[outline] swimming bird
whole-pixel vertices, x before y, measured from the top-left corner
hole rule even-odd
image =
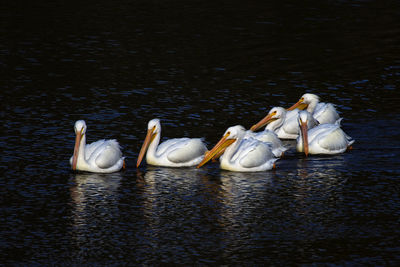
[[[251,127],[251,131],[256,131],[262,127],[266,125],[266,130],[270,130],[276,133],[279,138],[284,139],[296,139],[299,134],[299,125],[297,120],[299,111],[298,109],[289,112],[285,109],[281,107],[273,107],[269,112],[264,118],[257,123]],[[314,119],[312,115],[308,114],[309,119],[308,120],[308,129],[318,125],[318,121]]]
[[[276,158],[277,157],[283,157],[284,153],[288,148],[284,147],[281,140],[278,137],[273,131],[265,129],[264,131],[260,132],[257,133],[250,130],[247,130],[245,134],[244,139],[250,139],[252,138],[263,142],[267,142],[271,144],[272,151]],[[212,160],[215,161],[224,153],[225,149],[221,149],[218,153],[213,156]]]
[[[180,138],[170,139],[164,142],[159,145],[161,134],[161,125],[159,119],[153,119],[148,122],[148,128],[146,137],[140,151],[137,162],[137,168],[139,166],[145,154],[146,154],[146,163],[152,165],[170,167],[183,167],[194,166],[200,163],[203,158],[205,153],[207,150],[206,146],[201,138]]]
[[[332,103],[327,103],[319,102],[319,98],[316,94],[305,93],[299,100],[299,101],[289,108],[287,110],[291,111],[297,108],[301,110],[305,109],[312,114],[315,119],[321,124],[328,123],[335,123],[341,118],[336,110],[336,109]]]
[[[298,123],[299,123],[301,130],[300,136],[297,139],[297,144],[296,148],[298,152],[304,152],[308,157],[308,154],[337,154],[345,152],[355,141],[343,131],[340,127],[340,120],[334,124],[321,124],[311,129],[307,130],[307,126],[306,128],[308,118],[307,113],[309,112],[301,111],[299,115]]]
[[[244,139],[246,132],[245,127],[239,125],[233,126],[227,129],[220,141],[208,152],[206,154],[204,158],[197,167],[198,169],[215,156],[220,150],[225,149],[225,151],[220,158],[220,168],[226,170],[244,172],[253,172],[270,170],[275,167],[275,162],[278,160],[272,152],[272,147],[270,143],[260,141],[253,138]]]
[[[254,132],[250,130],[247,130],[244,138],[246,139],[253,138],[260,141],[265,142],[271,143],[271,145],[272,151],[276,158],[277,157],[283,157],[284,153],[288,148],[284,147],[282,143],[282,142],[274,131],[267,129],[263,130],[265,131],[258,132]]]
[[[69,159],[73,170],[85,171],[99,173],[109,173],[116,172],[125,167],[124,157],[122,157],[122,153],[119,145],[117,141],[113,139],[111,140],[100,140],[87,145],[86,142],[86,133],[87,127],[84,120],[77,120],[74,127],[76,136],[73,156]]]

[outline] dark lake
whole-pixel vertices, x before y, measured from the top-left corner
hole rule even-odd
[[[0,265],[89,265],[226,265],[230,266],[293,265],[400,265],[400,23],[400,1],[260,1],[180,0],[96,1],[15,1],[0,4],[0,111],[1,121],[0,158]],[[166,168],[143,165],[138,169],[134,166],[150,119],[159,118],[163,126],[162,140],[178,137],[204,137],[209,149],[217,142],[228,127],[239,124],[248,128],[262,118],[274,106],[290,107],[306,92],[318,94],[322,101],[334,103],[343,118],[342,129],[356,140],[351,151],[335,156],[304,156],[295,151],[295,141],[284,141],[289,150],[277,163],[276,170],[257,173],[239,173],[220,170],[218,163],[210,163],[201,168]],[[77,119],[84,119],[88,125],[87,138],[89,143],[104,138],[119,140],[126,158],[127,170],[112,174],[73,173],[69,164],[75,140],[73,126]]]

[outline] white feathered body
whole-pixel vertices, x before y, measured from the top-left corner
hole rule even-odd
[[[340,117],[333,104],[331,103],[318,103],[315,109],[312,113],[313,117],[321,124],[326,124],[326,123],[330,124],[334,124],[338,122],[339,119],[340,121]]]
[[[200,163],[204,157],[204,155],[207,150],[206,146],[201,138],[176,138],[165,141],[159,145],[157,141],[151,143],[146,154],[146,162],[151,165],[163,166],[170,167],[185,167],[194,166]]]
[[[229,146],[221,157],[220,160],[220,168],[226,170],[244,172],[253,172],[271,170],[273,167],[276,160],[278,160],[272,152],[272,145],[268,143],[257,140],[253,138],[241,140],[237,146],[233,145]]]
[[[308,129],[308,134],[309,154],[337,154],[345,152],[349,146],[353,144],[354,140],[350,137],[340,128],[340,123],[334,124],[321,124],[309,130]],[[303,140],[301,134],[297,139],[297,144],[296,148],[298,152],[304,152]]]
[[[101,140],[94,142],[90,144],[86,144],[84,135],[82,139],[79,152],[76,169],[82,171],[94,172],[101,173],[110,173],[119,171],[123,167],[124,161],[120,147],[117,141],[113,139],[111,140]],[[70,164],[72,165],[73,156],[70,159]]]
[[[270,130],[266,129],[264,131],[258,132],[246,131],[246,135],[245,135],[244,139],[248,139],[253,138],[260,141],[265,142],[267,142],[271,144],[272,151],[275,156],[276,157],[280,157],[284,154],[283,153],[288,149],[283,146],[282,142],[279,138],[276,133]]]
[[[298,117],[300,110],[296,109],[291,111],[287,111],[286,114],[283,119],[283,124],[279,127],[274,130],[278,137],[282,139],[296,139],[299,135],[300,130],[298,122]],[[308,125],[308,129],[315,127],[318,123],[311,114],[309,114]],[[266,129],[270,129],[270,127],[273,127],[273,122],[266,127]]]

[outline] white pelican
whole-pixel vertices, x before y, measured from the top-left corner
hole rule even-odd
[[[74,127],[76,137],[73,156],[70,159],[70,163],[72,167],[72,170],[76,170],[100,173],[109,173],[116,172],[125,167],[124,157],[122,155],[119,144],[116,140],[100,140],[87,145],[86,144],[86,131],[87,127],[84,120],[77,120]]]
[[[199,168],[215,156],[220,150],[225,149],[225,151],[220,159],[220,168],[225,170],[245,172],[253,172],[270,170],[275,167],[275,163],[278,159],[273,155],[271,144],[254,139],[255,138],[244,139],[246,132],[245,127],[238,125],[227,129],[220,141],[215,145],[213,149],[206,153],[205,157],[197,167]]]
[[[275,156],[276,157],[283,157],[284,153],[288,148],[284,147],[281,140],[278,137],[273,131],[265,129],[264,131],[256,133],[250,130],[247,130],[245,134],[244,139],[250,139],[252,138],[263,142],[267,142],[271,144],[272,152]],[[211,160],[215,161],[224,153],[225,149],[221,149]]]
[[[267,142],[271,143],[272,147],[272,151],[276,158],[277,157],[283,157],[284,153],[288,148],[284,147],[282,143],[282,142],[274,131],[268,129],[264,129],[266,130],[257,133],[250,130],[246,131],[245,137],[244,138],[246,139],[253,138],[263,142]]]
[[[321,124],[311,129],[307,130],[307,112],[301,111],[299,115],[299,123],[301,130],[300,136],[297,139],[297,148],[296,146],[298,152],[304,152],[308,157],[308,154],[337,154],[345,152],[355,141],[345,133],[340,127],[340,120],[334,124]]]
[[[146,137],[140,151],[136,166],[138,167],[146,153],[146,164],[169,167],[182,167],[195,166],[201,162],[207,149],[201,138],[180,138],[170,139],[164,142],[159,145],[161,133],[161,125],[159,119],[151,119],[148,124],[148,128]]]
[[[321,124],[328,123],[336,123],[340,118],[340,117],[333,104],[329,103],[323,103],[319,102],[319,97],[314,94],[306,93],[299,99],[300,100],[288,109],[289,111],[293,110],[297,108],[302,110],[305,109],[312,114],[315,119]]]
[[[276,133],[279,138],[286,139],[296,139],[299,134],[299,125],[297,120],[299,111],[298,109],[288,112],[284,108],[280,107],[273,107],[269,112],[266,117],[265,117],[257,123],[251,127],[251,131],[256,131],[262,127],[266,125],[266,130],[270,130]],[[309,119],[308,122],[308,127],[311,128],[318,125],[318,121],[313,118],[311,114],[308,114]]]

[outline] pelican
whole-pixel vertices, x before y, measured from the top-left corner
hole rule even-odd
[[[206,154],[204,158],[197,167],[198,169],[215,156],[220,150],[225,149],[224,153],[220,159],[220,168],[226,170],[244,172],[253,172],[270,170],[275,167],[275,163],[278,159],[273,155],[271,144],[254,139],[255,138],[244,139],[246,132],[245,127],[238,125],[227,129],[220,141],[208,152]]]
[[[337,122],[340,118],[340,117],[333,104],[329,103],[325,103],[319,102],[319,97],[314,94],[306,93],[299,99],[300,100],[288,109],[289,111],[293,110],[297,108],[301,110],[305,109],[312,114],[315,119],[321,124],[327,123],[331,123],[333,124]]]
[[[345,133],[340,127],[340,120],[334,124],[321,124],[309,130],[308,131],[306,126],[308,118],[307,115],[308,112],[300,111],[298,124],[299,123],[301,130],[300,136],[297,139],[297,148],[296,146],[298,152],[304,152],[308,157],[308,154],[337,154],[345,152],[355,141]]]
[[[100,140],[90,144],[86,145],[86,133],[87,127],[84,120],[77,120],[74,127],[76,136],[73,156],[70,159],[70,163],[73,171],[78,170],[99,173],[109,173],[116,172],[125,167],[124,157],[122,155],[119,144],[116,140]]]
[[[256,131],[262,127],[266,125],[266,130],[270,130],[276,133],[279,138],[284,139],[296,139],[299,134],[299,126],[297,120],[299,111],[298,109],[288,112],[284,108],[280,107],[273,107],[269,112],[266,117],[265,117],[256,124],[251,127],[251,131]],[[311,114],[308,114],[309,119],[308,120],[308,129],[318,125],[318,121],[313,118]]]
[[[277,157],[283,157],[284,153],[288,148],[284,147],[282,143],[282,142],[274,131],[268,129],[264,129],[266,130],[257,133],[250,130],[246,131],[245,137],[243,138],[248,139],[253,138],[263,142],[266,142],[271,143],[272,149],[273,154]]]
[[[152,165],[170,167],[183,167],[194,166],[200,163],[203,158],[205,153],[207,150],[206,146],[201,138],[180,138],[170,139],[164,142],[159,145],[161,133],[161,125],[159,119],[153,119],[148,122],[148,128],[146,137],[140,151],[136,166],[138,167],[146,153],[146,163]]]
[[[271,144],[272,152],[275,156],[276,157],[283,157],[284,153],[287,149],[287,148],[283,146],[282,142],[274,132],[270,130],[265,129],[264,131],[256,133],[250,130],[247,130],[245,134],[244,139],[250,139],[252,138],[263,142],[267,142]],[[215,161],[224,153],[225,149],[221,149],[218,153],[213,156],[212,160]]]

